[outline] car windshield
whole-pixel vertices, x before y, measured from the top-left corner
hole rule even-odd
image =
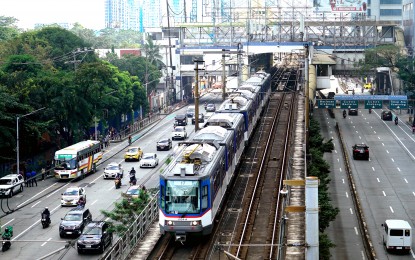
[[[167,143],[168,141],[168,139],[163,139],[158,142],[160,143]]]
[[[100,227],[92,226],[94,227],[87,227],[83,233],[83,234],[88,235],[101,235],[102,233],[102,231]]]
[[[78,195],[78,190],[66,190],[63,195],[70,196]]]
[[[126,194],[129,195],[138,195],[139,193],[139,189],[137,188],[131,188],[127,190]]]
[[[187,117],[183,114],[179,114],[181,115],[176,115],[176,119],[183,119]]]
[[[0,179],[0,185],[11,185],[12,184],[12,180],[10,179]]]
[[[82,219],[82,214],[67,214],[64,219],[64,220],[69,221],[81,221]]]
[[[105,168],[108,170],[119,170],[119,166],[117,165],[109,165]]]
[[[174,131],[177,132],[182,132],[185,130],[182,128],[175,128]]]
[[[138,148],[130,148],[130,150],[129,148],[127,152],[130,153],[137,153],[138,152]]]
[[[143,159],[152,159],[155,157],[152,155],[145,155],[147,154],[143,155]]]

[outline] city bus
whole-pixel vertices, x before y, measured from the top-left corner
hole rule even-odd
[[[97,164],[102,158],[102,150],[100,142],[92,140],[88,140],[86,141],[82,141],[55,152],[54,161],[54,174],[57,179],[75,179],[80,177],[84,177],[86,174],[96,172]]]

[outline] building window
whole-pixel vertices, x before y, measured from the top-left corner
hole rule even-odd
[[[383,16],[402,16],[402,9],[381,9],[380,11],[380,15]]]

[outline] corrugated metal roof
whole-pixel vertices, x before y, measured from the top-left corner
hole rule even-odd
[[[336,63],[336,62],[332,57],[331,55],[325,54],[314,54],[312,60],[311,64],[316,65],[320,64],[331,65],[335,65]]]

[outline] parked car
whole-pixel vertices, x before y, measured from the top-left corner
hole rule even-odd
[[[15,194],[23,191],[23,187],[24,179],[22,175],[18,174],[8,174],[0,179],[0,195],[2,196],[6,196],[11,197]]]
[[[383,111],[382,111],[381,115],[381,119],[385,121],[391,121],[393,120],[393,116],[391,111],[385,111],[387,110]]]
[[[157,146],[157,151],[164,150],[170,150],[172,147],[172,142],[170,138],[164,138],[160,139],[157,143],[156,148]]]
[[[361,143],[363,144],[356,144],[352,147],[353,149],[353,159],[359,159],[369,160],[369,147],[365,144]]]
[[[96,250],[101,253],[105,253],[105,248],[109,246],[112,242],[113,238],[113,234],[108,231],[109,225],[104,221],[90,221],[85,227],[81,235],[77,241],[77,250],[79,254],[88,251]]]
[[[86,203],[86,192],[84,188],[82,187],[76,187],[74,186],[72,187],[67,188],[65,192],[60,195],[62,195],[61,200],[61,206],[77,206],[79,199],[82,197]]]
[[[139,161],[142,158],[143,152],[140,147],[130,147],[125,153],[124,157],[125,161],[131,160],[135,160]]]
[[[216,109],[215,104],[207,104],[206,109],[205,108],[206,112],[215,112]]]
[[[175,117],[175,125],[178,126],[186,126],[187,124],[187,119],[186,114],[177,114]]]
[[[358,109],[349,109],[348,111],[348,115],[356,115],[357,117],[358,113]]]
[[[156,153],[145,153],[142,158],[140,162],[140,168],[149,167],[156,167],[158,165],[159,161],[159,160]]]
[[[204,114],[200,113],[199,112],[198,122],[200,123],[204,123]],[[192,123],[194,126],[195,123],[195,119],[196,121],[195,116],[193,116],[192,119]]]
[[[103,177],[104,179],[111,178],[116,178],[116,177],[118,173],[121,177],[121,178],[123,177],[123,173],[124,171],[120,163],[112,162],[106,166],[104,170],[104,174]]]
[[[183,140],[187,138],[187,133],[185,127],[181,126],[178,126],[174,128],[172,135],[172,140],[182,139]]]
[[[79,236],[82,232],[85,226],[92,220],[92,216],[89,210],[90,209],[77,207],[69,211],[62,220],[59,226],[59,234],[61,238],[62,238],[69,235],[70,236]]]

